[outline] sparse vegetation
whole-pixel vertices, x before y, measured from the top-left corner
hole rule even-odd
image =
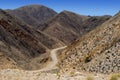
[[[57,80],[60,80],[60,76],[61,76],[59,71],[58,73],[57,71]]]
[[[89,77],[88,76],[86,80],[94,80],[94,78],[90,76]]]
[[[115,74],[111,75],[111,76],[110,80],[116,80],[120,79],[120,74]]]
[[[75,73],[76,72],[72,71],[70,73],[71,77],[73,77]]]

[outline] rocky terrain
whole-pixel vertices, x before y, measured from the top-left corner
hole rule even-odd
[[[8,57],[7,62],[9,61],[9,64],[6,65],[9,65],[9,66],[5,67],[7,66],[4,64],[1,65],[4,66],[5,66],[1,71],[0,69],[0,80],[99,80],[97,79],[102,80],[112,80],[112,78],[116,78],[114,79],[118,80],[120,79],[120,75],[118,74],[113,74],[109,75],[105,74],[92,73],[84,72],[78,72],[78,71],[65,74],[66,73],[62,73],[62,75],[59,71],[59,68],[55,67],[54,62],[56,63],[56,61],[51,62],[53,63],[47,65],[46,68],[44,68],[40,70],[34,70],[30,71],[22,70],[17,68],[16,70],[15,67],[11,66],[12,64],[13,66],[13,63],[11,64],[12,60],[11,62],[11,58],[10,60]],[[53,58],[52,55],[55,55],[58,51],[58,50],[66,47],[60,47],[62,48],[53,49],[51,52],[51,57],[52,57],[54,61],[54,56]],[[54,67],[50,67],[51,64]],[[2,59],[3,63],[6,61],[7,60],[3,61]],[[10,68],[14,68],[14,69],[9,69]],[[1,60],[1,55],[0,58]],[[7,67],[8,69],[6,69]]]
[[[7,69],[5,70],[1,70],[0,73],[0,80],[99,80],[97,79],[102,80],[109,80],[110,75],[109,77],[109,75],[96,74],[92,74],[82,73],[78,72],[73,75],[73,74],[70,75],[66,74],[62,74],[60,77],[59,74],[53,71],[54,72],[47,72],[33,71],[26,71],[15,69]]]
[[[65,72],[74,71],[85,71],[90,72],[105,73],[109,73],[120,72],[120,13],[117,14],[109,20],[104,23],[98,27],[94,30],[83,36],[78,40],[70,45],[71,46],[68,46],[66,50],[64,50],[61,56],[61,60],[59,65],[61,69],[61,71]]]
[[[28,6],[24,6],[13,10],[8,9],[10,10],[6,10],[7,12],[21,20],[25,22],[30,25],[31,25],[35,28],[39,27],[39,26],[47,20],[51,18],[58,13],[53,10],[45,6],[41,5],[26,5]]]

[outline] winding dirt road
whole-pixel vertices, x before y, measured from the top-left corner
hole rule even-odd
[[[62,47],[51,50],[50,55],[52,59],[52,62],[51,62],[44,68],[39,71],[44,71],[51,70],[55,65],[56,67],[56,65],[58,62],[57,55],[56,54],[58,50],[61,50],[67,47],[68,46],[63,46],[65,47]]]

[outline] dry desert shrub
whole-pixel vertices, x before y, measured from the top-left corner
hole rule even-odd
[[[120,73],[116,74],[112,74],[110,77],[110,80],[119,80],[120,78]]]

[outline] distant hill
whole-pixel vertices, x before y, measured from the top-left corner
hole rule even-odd
[[[63,51],[61,56],[60,58],[61,60],[59,66],[60,64],[61,69],[63,72],[82,71],[92,72],[103,73],[109,73],[120,72],[120,66],[119,68],[120,62],[120,29],[120,13],[117,14],[109,20],[104,23],[88,33],[89,34],[84,35],[78,40],[73,43],[69,46]]]
[[[60,13],[55,16],[50,20],[45,23],[44,26],[43,31],[48,34],[54,37],[55,37],[60,40],[64,43],[68,45],[69,44],[71,43],[80,37],[84,34],[94,29],[99,25],[100,25],[109,19],[110,19],[111,16],[87,16],[81,15],[68,11],[64,11]]]
[[[25,6],[12,10],[5,10],[8,12],[12,15],[20,19],[30,25],[31,25],[36,28],[37,27],[38,27],[47,20],[51,18],[58,13],[55,12],[55,11],[49,8],[42,5],[27,5],[29,6]]]

